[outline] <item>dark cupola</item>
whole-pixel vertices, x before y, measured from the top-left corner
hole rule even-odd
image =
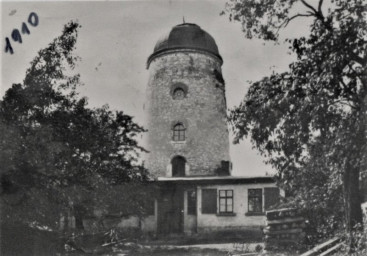
[[[170,32],[161,38],[155,45],[153,54],[150,55],[148,59],[148,67],[152,60],[156,57],[165,53],[180,50],[198,51],[203,52],[216,56],[222,63],[222,59],[219,53],[218,48],[215,41],[212,36],[202,29],[197,25],[192,23],[183,23],[176,26],[172,28]]]

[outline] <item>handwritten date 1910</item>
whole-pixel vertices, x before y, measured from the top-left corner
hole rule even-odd
[[[22,43],[22,34],[30,34],[30,31],[26,23],[24,22],[23,21],[21,28],[21,32],[17,29],[13,29],[12,34],[11,32],[11,37],[15,42]],[[39,20],[38,16],[35,12],[31,12],[29,15],[27,23],[32,26],[34,27],[38,26],[39,22]],[[6,41],[5,48],[5,52],[8,53],[13,54],[14,52],[10,41],[8,37],[6,37],[5,40]]]

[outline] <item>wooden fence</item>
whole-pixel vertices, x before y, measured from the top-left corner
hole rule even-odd
[[[337,237],[335,238],[333,238],[323,243],[316,246],[310,250],[302,254],[301,256],[327,256],[332,255],[343,246],[343,243],[341,239]]]

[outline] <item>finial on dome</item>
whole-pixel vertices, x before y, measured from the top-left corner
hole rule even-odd
[[[183,24],[185,24],[185,17],[183,15]]]

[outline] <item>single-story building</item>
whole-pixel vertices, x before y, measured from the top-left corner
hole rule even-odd
[[[207,233],[215,231],[231,231],[255,229],[259,229],[265,226],[265,211],[278,202],[281,195],[279,188],[276,186],[273,177],[268,176],[262,177],[211,176],[213,177],[160,177],[153,183],[158,184],[158,192],[152,198],[152,207],[149,215],[142,219],[135,216],[125,217],[116,226],[122,228],[140,228],[144,233],[167,234],[186,234],[186,235]]]

